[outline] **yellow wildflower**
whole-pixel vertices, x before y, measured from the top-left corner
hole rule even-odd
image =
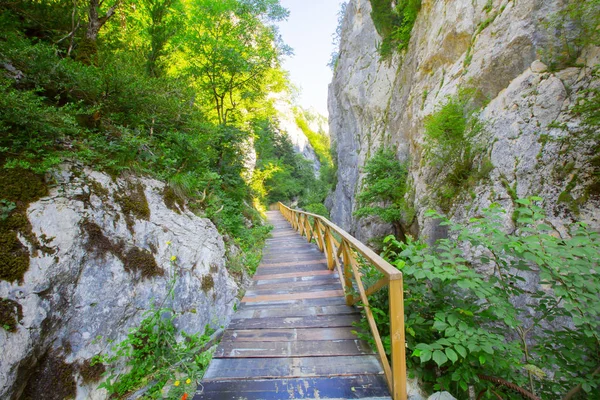
[[[186,381],[186,384],[191,384],[191,380],[189,377]]]
[[[171,241],[167,241],[166,243],[168,246],[172,244],[172,242]]]
[[[171,259],[170,257],[171,261],[176,261],[177,257],[173,255],[172,257],[171,255]]]
[[[180,381],[178,380],[177,379],[174,383],[174,386],[179,386],[180,385]]]

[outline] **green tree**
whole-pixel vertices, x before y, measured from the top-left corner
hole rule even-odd
[[[241,102],[247,99],[252,100],[265,95],[265,80],[268,76],[269,71],[278,65],[280,56],[289,52],[288,48],[282,44],[275,27],[266,24],[286,19],[288,11],[279,5],[278,0],[224,0],[220,1],[204,0],[190,1],[188,13],[190,17],[188,33],[183,43],[190,74],[195,77],[198,88],[211,102],[219,124],[227,124]]]

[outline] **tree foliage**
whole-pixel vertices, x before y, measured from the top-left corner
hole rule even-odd
[[[210,0],[196,0],[189,5],[190,27],[182,43],[185,48],[186,61],[188,73],[193,76],[199,89],[210,98],[219,123],[226,124],[230,118],[230,114],[237,110],[240,102],[246,99],[254,99],[265,95],[264,80],[271,69],[277,65],[280,57],[289,53],[289,49],[283,45],[274,27],[264,23],[279,21],[287,17],[288,12],[280,6],[278,0],[257,0],[253,1],[237,0],[214,1]]]
[[[408,175],[407,163],[401,163],[393,150],[382,147],[373,156],[368,159],[363,168],[365,175],[362,182],[362,189],[357,196],[358,209],[353,214],[360,218],[372,215],[377,216],[385,222],[394,224],[396,231],[396,235],[402,235],[400,224],[407,210],[405,198],[408,187],[407,181]]]

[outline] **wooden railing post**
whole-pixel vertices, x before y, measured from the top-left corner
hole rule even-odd
[[[392,398],[395,400],[407,400],[407,386],[406,357],[405,353],[406,349],[405,336],[404,313],[403,280],[400,274],[398,279],[390,280],[389,285],[389,304],[390,308],[389,312],[390,322],[391,350],[391,359],[393,379],[392,380]]]
[[[314,228],[316,234],[317,240],[317,244],[321,252],[324,252],[324,246],[323,239],[321,231],[320,223],[318,219],[315,219]]]
[[[308,216],[305,216],[305,229],[307,241],[310,243],[312,239],[312,233],[309,218]]]
[[[343,256],[344,272],[344,278],[346,291],[345,296],[347,305],[350,306],[354,304],[354,298],[351,292],[352,284],[352,260],[349,258],[352,257],[350,248],[346,241],[343,239],[341,245],[343,249],[342,252]]]
[[[332,271],[335,265],[334,255],[333,244],[331,240],[331,235],[330,231],[328,227],[325,227],[325,231],[324,238],[327,260],[328,269]]]

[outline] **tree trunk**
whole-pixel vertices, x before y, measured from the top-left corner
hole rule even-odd
[[[82,62],[89,65],[93,63],[93,59],[97,52],[97,47],[96,43],[99,32],[104,25],[115,13],[120,3],[120,0],[118,0],[109,8],[104,16],[100,16],[99,9],[104,0],[89,0],[88,19],[88,23],[85,37],[80,44],[77,55],[77,59]]]

